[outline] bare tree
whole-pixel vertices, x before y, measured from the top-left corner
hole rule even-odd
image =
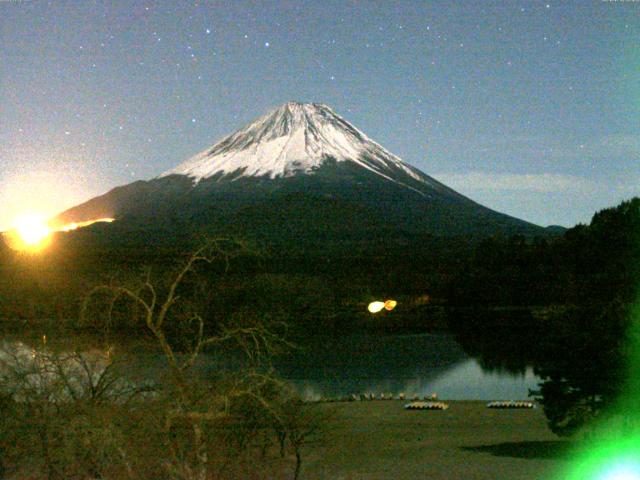
[[[109,353],[96,350],[82,353],[78,350],[60,353],[48,348],[45,344],[30,347],[19,342],[4,345],[0,352],[0,388],[2,416],[2,444],[0,448],[8,456],[20,457],[18,463],[28,460],[33,469],[34,460],[39,459],[45,477],[49,479],[68,478],[77,473],[99,478],[117,463],[127,470],[127,461],[119,449],[121,434],[113,424],[107,421],[105,405],[126,407],[135,397],[147,390],[128,381],[119,373],[119,362]]]
[[[196,264],[209,264],[220,260],[227,270],[231,257],[242,251],[243,245],[225,240],[211,240],[194,252],[177,272],[165,292],[161,294],[152,281],[150,271],[135,288],[108,285],[97,287],[90,292],[83,304],[81,319],[86,324],[91,299],[104,293],[109,298],[107,312],[107,325],[111,325],[114,306],[119,299],[125,298],[140,311],[144,323],[157,342],[164,355],[171,377],[171,394],[170,407],[165,414],[164,429],[169,438],[177,438],[171,433],[177,428],[186,425],[191,432],[189,449],[170,442],[170,460],[165,467],[174,478],[200,480],[209,478],[210,470],[207,440],[204,436],[208,425],[219,423],[231,417],[231,406],[234,401],[243,398],[253,398],[261,408],[275,412],[269,400],[262,395],[266,386],[278,383],[269,368],[271,355],[290,345],[282,336],[274,332],[274,327],[284,327],[282,323],[275,325],[260,318],[237,316],[218,326],[215,334],[205,335],[205,320],[195,308],[187,311],[187,323],[194,326],[195,335],[185,354],[176,351],[167,333],[167,325],[172,312],[180,298],[179,292],[186,278],[195,271]],[[204,387],[201,382],[194,382],[191,371],[204,348],[232,343],[241,349],[248,364],[225,388],[213,389]]]

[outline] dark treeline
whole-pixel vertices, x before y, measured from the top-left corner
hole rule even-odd
[[[595,304],[610,300],[615,297],[627,302],[632,300],[635,293],[635,284],[640,268],[638,260],[639,199],[634,199],[614,208],[604,210],[595,214],[590,225],[579,225],[566,231],[564,235],[553,240],[535,239],[528,241],[524,237],[490,238],[482,241],[475,248],[469,263],[451,284],[448,294],[452,305],[542,305],[557,304],[582,305]]]
[[[326,333],[386,325],[392,319],[402,319],[399,324],[410,323],[404,329],[424,330],[433,327],[431,319],[425,324],[415,317],[425,312],[439,311],[448,280],[460,269],[470,254],[467,238],[443,239],[424,237],[409,244],[395,245],[385,248],[381,245],[352,245],[347,249],[324,249],[301,251],[293,247],[253,242],[243,254],[232,259],[228,272],[218,276],[220,266],[201,266],[201,279],[206,285],[205,292],[199,294],[207,300],[212,322],[240,308],[252,308],[286,315],[292,325],[299,325],[308,334],[309,328]],[[156,278],[169,275],[198,244],[165,247],[100,244],[90,232],[76,232],[72,235],[58,234],[48,250],[35,254],[20,254],[0,245],[0,318],[10,323],[33,324],[48,320],[58,324],[75,321],[83,296],[96,285],[127,282],[140,277],[150,270]],[[382,317],[380,321],[366,313],[366,306],[371,300],[397,298],[401,306],[392,316]]]
[[[201,274],[208,281],[205,295],[214,308],[215,315],[223,315],[239,307],[251,305],[264,311],[279,311],[293,323],[339,333],[344,330],[382,325],[393,331],[442,329],[442,309],[538,309],[551,306],[598,305],[616,298],[625,304],[632,300],[639,266],[637,248],[637,219],[632,218],[639,205],[636,199],[597,213],[589,226],[579,225],[558,236],[528,238],[519,236],[476,239],[467,237],[443,238],[428,236],[393,245],[364,244],[303,251],[294,246],[255,243],[233,260],[227,275],[217,275],[216,266]],[[95,232],[89,231],[58,235],[48,250],[35,255],[16,253],[0,243],[0,318],[10,321],[35,322],[45,319],[61,322],[76,319],[82,297],[95,285],[130,281],[150,270],[157,278],[168,274],[198,245],[164,246],[99,244]],[[366,313],[366,304],[374,299],[396,298],[400,305],[392,314],[382,314],[379,321]]]
[[[623,390],[635,355],[632,339],[638,328],[638,319],[634,315],[640,277],[640,199],[636,198],[595,214],[590,224],[576,226],[555,241],[544,244],[537,242],[518,244],[516,239],[508,239],[500,246],[493,240],[488,240],[478,247],[470,275],[462,278],[466,285],[456,284],[454,297],[464,302],[474,295],[476,302],[494,297],[488,302],[495,306],[497,298],[510,298],[517,305],[533,305],[528,308],[515,309],[495,308],[491,310],[461,309],[450,315],[450,323],[466,350],[478,358],[485,367],[521,371],[530,364],[543,381],[537,394],[544,407],[551,429],[558,434],[568,435],[574,433],[594,418],[609,410]],[[492,259],[488,267],[482,268],[485,259]],[[475,289],[472,275],[478,283]]]

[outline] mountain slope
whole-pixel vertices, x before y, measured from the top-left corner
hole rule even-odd
[[[544,234],[544,229],[481,206],[406,163],[373,141],[325,105],[289,102],[225,138],[209,148],[156,178],[119,187],[64,212],[55,221],[59,223],[77,222],[107,216],[118,219],[109,228],[113,235],[135,232],[164,231],[167,237],[188,237],[198,233],[230,233],[282,244],[303,243],[310,248],[323,248],[329,245],[406,242],[408,238],[424,235],[468,235],[483,236],[498,233]]]
[[[373,141],[323,104],[306,104],[290,102],[285,104],[217,143],[210,148],[165,173],[161,177],[173,174],[189,176],[196,181],[216,176],[222,179],[230,177],[246,176],[275,178],[292,176],[301,173],[310,174],[330,158],[337,162],[352,162],[388,180],[403,183],[398,179],[404,175],[437,189],[444,186],[408,165]]]

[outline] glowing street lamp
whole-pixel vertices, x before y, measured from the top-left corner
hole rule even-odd
[[[393,300],[387,300],[383,302],[381,301],[375,301],[370,303],[367,307],[369,312],[374,314],[378,313],[384,309],[390,311],[394,309],[397,305],[397,301]]]
[[[367,308],[370,313],[377,313],[384,309],[385,305],[385,303],[380,301],[374,301],[369,304]]]

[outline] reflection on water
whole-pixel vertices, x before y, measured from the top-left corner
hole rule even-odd
[[[343,397],[353,393],[391,393],[395,395],[402,392],[409,398],[414,395],[422,396],[434,393],[445,399],[526,399],[529,390],[537,387],[538,379],[530,368],[520,375],[494,371],[483,371],[477,361],[468,357],[451,335],[422,334],[418,335],[375,336],[358,335],[316,342],[304,352],[293,355],[276,364],[279,373],[294,384],[306,398]]]
[[[517,375],[495,371],[484,371],[476,360],[469,358],[451,335],[420,334],[386,336],[354,335],[337,338],[315,338],[309,341],[308,347],[276,360],[275,367],[279,374],[294,385],[305,398],[311,399],[343,397],[353,393],[390,393],[396,395],[402,392],[409,398],[414,395],[424,396],[433,393],[444,399],[526,399],[529,390],[537,387],[538,379],[529,367],[523,374]],[[163,357],[152,350],[119,344],[116,349],[127,354],[126,377],[137,383],[156,380],[165,366]],[[202,354],[196,370],[205,377],[222,367],[237,363],[228,354],[218,352]],[[25,353],[34,348],[45,348],[40,342],[27,341],[28,347],[16,338],[5,338],[2,343],[5,350],[17,347]]]
[[[527,368],[523,375],[515,375],[507,373],[486,372],[480,366],[476,360],[468,359],[457,364],[443,375],[426,386],[426,390],[436,391],[442,398],[453,399],[478,399],[482,400],[501,399],[510,399],[514,400],[527,399],[528,391],[537,389],[539,378],[533,372],[531,367]]]
[[[350,381],[345,378],[341,382],[295,379],[290,379],[301,394],[307,399],[316,400],[321,398],[342,397],[352,393],[392,393],[396,395],[401,392],[408,398],[417,395],[423,397],[435,392],[441,399],[464,400],[493,400],[497,399],[514,400],[527,399],[529,390],[536,390],[539,379],[530,367],[523,376],[500,373],[484,372],[476,360],[466,359],[442,370],[435,374],[412,378],[377,379]]]

